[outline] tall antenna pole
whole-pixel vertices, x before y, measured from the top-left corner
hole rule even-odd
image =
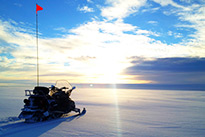
[[[39,63],[38,50],[38,14],[36,14],[36,38],[37,52],[37,86],[39,86]]]

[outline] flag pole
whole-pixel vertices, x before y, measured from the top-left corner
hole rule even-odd
[[[36,39],[37,53],[37,86],[39,86],[39,60],[38,53],[39,55],[38,50],[38,14],[36,11]]]
[[[38,45],[38,12],[39,10],[43,10],[42,6],[41,8],[36,2],[36,39],[37,53],[37,86],[39,86],[39,58]]]

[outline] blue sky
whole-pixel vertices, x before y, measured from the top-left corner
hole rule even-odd
[[[205,78],[205,72],[201,69],[193,69],[196,71],[188,71],[194,68],[189,65],[196,66],[203,69],[205,65],[204,59],[205,55],[205,0],[165,0],[125,0],[60,0],[45,1],[40,0],[36,1],[18,0],[2,0],[0,7],[0,81],[1,85],[16,84],[28,82],[35,83],[36,77],[36,46],[35,42],[36,12],[35,14],[36,2],[44,9],[38,12],[39,20],[39,46],[41,82],[53,82],[57,79],[67,79],[73,83],[136,83],[177,84],[204,84]],[[170,69],[176,70],[175,65],[179,65],[179,69],[184,71],[170,71]],[[168,70],[160,70],[164,65],[170,66],[163,68]],[[181,63],[176,64],[176,60]],[[200,65],[195,65],[200,61]],[[158,63],[158,65],[153,64]]]

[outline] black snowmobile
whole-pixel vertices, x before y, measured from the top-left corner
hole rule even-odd
[[[70,112],[73,111],[79,114],[79,115],[86,112],[85,107],[81,113],[80,109],[75,107],[75,102],[70,98],[71,92],[76,88],[71,86],[71,84],[64,80],[62,81],[57,81],[55,86],[52,85],[50,88],[38,86],[33,89],[35,90],[25,90],[25,95],[30,97],[28,99],[24,99],[25,104],[23,109],[19,116],[20,119],[25,119],[25,122],[35,122],[58,118],[62,116],[62,115]]]

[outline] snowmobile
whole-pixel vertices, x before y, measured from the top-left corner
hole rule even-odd
[[[22,111],[19,116],[20,119],[25,119],[25,122],[36,122],[43,121],[51,119],[59,118],[63,115],[73,111],[79,114],[79,115],[86,112],[85,107],[81,113],[80,109],[75,107],[75,103],[70,97],[71,94],[75,87],[72,87],[71,84],[64,80],[62,82],[62,80],[56,82],[55,86],[52,85],[49,89],[48,87],[37,86],[33,89],[35,90],[25,90],[25,96],[29,96],[28,99],[24,99],[24,108],[21,109]]]

